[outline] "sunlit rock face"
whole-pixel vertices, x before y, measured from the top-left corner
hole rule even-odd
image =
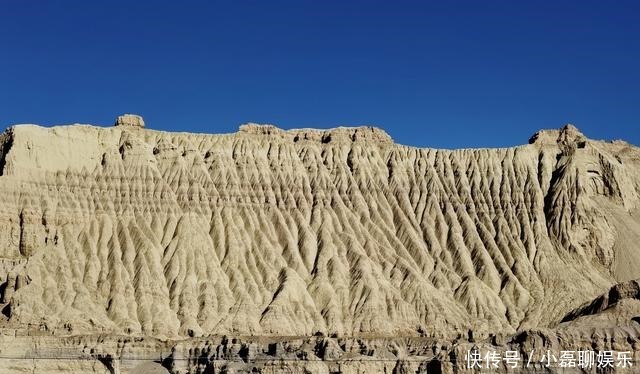
[[[144,128],[145,126],[144,120],[141,116],[133,114],[123,114],[125,115],[118,116],[116,120],[114,125],[117,126],[128,126]]]
[[[110,127],[75,125],[47,128],[34,125],[15,125],[0,136],[0,246],[3,314],[9,327],[44,330],[57,335],[112,334],[171,339],[216,335],[247,336],[422,336],[444,339],[551,328],[617,283],[640,278],[640,213],[640,149],[623,142],[608,143],[588,139],[573,126],[537,132],[526,145],[511,148],[450,150],[422,149],[395,144],[385,131],[372,127],[283,130],[272,125],[244,124],[236,134],[213,135],[163,132],[144,128],[143,118],[124,114]]]

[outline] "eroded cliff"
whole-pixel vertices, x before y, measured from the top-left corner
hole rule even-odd
[[[619,282],[640,278],[640,211],[640,149],[623,142],[603,142],[588,139],[573,126],[538,132],[528,144],[512,148],[449,150],[422,149],[397,145],[383,130],[369,127],[285,131],[270,125],[246,124],[235,134],[213,135],[162,132],[144,128],[144,120],[127,116],[111,127],[73,125],[48,128],[32,125],[15,125],[0,138],[0,248],[4,325],[8,328],[44,331],[56,335],[114,334],[169,339],[215,335],[264,336],[427,337],[454,340],[462,335],[515,334],[522,330],[555,328],[566,316]]]

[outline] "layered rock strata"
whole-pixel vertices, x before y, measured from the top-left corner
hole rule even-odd
[[[141,116],[121,116],[113,127],[16,125],[0,136],[0,286],[5,328],[29,336],[37,332],[55,337],[91,335],[142,337],[167,341],[214,336],[310,337],[314,335],[335,339],[426,339],[431,342],[486,339],[498,335],[511,336],[548,329],[559,335],[567,323],[598,328],[598,318],[584,314],[602,307],[584,306],[619,283],[640,278],[640,211],[640,149],[624,142],[591,141],[572,126],[536,133],[529,144],[511,148],[450,150],[422,149],[395,144],[386,132],[373,127],[285,130],[269,125],[245,124],[236,134],[214,135],[160,132],[145,128]],[[612,329],[637,316],[633,300],[620,319],[604,323]]]

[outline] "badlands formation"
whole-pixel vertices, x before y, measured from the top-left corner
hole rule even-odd
[[[526,145],[501,149],[435,150],[397,145],[384,131],[372,127],[282,130],[270,125],[245,124],[234,134],[210,135],[147,130],[141,117],[126,114],[110,127],[82,125],[55,126],[15,125],[0,135],[0,303],[0,365],[2,373],[282,373],[464,373],[464,353],[472,347],[523,352],[568,349],[632,351],[636,360],[640,358],[640,184],[640,149],[622,141],[606,142],[588,139],[573,126],[537,132]]]

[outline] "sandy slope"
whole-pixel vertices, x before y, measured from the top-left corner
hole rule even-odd
[[[269,125],[244,124],[236,134],[216,135],[159,132],[143,128],[141,123],[126,117],[112,128],[78,125],[50,127],[16,125],[2,135],[0,150],[0,245],[3,313],[8,327],[46,331],[60,335],[107,333],[163,338],[194,337],[215,334],[276,336],[308,336],[318,334],[346,336],[431,336],[445,339],[468,334],[508,333],[556,326],[568,313],[605,292],[618,281],[640,278],[640,217],[638,211],[640,192],[640,150],[626,143],[588,140],[574,126],[538,132],[527,145],[502,149],[435,150],[399,146],[382,130],[370,127],[284,131]]]

